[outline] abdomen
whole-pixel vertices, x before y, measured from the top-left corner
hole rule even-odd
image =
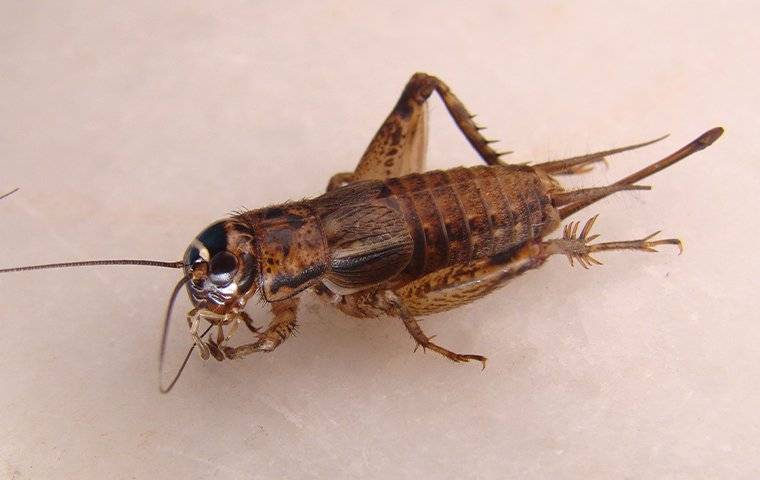
[[[557,217],[539,177],[530,167],[516,166],[478,166],[430,172],[389,179],[384,182],[390,193],[388,200],[395,202],[402,211],[413,238],[413,253],[403,274],[415,277],[455,264],[459,264],[505,252],[543,234],[547,227],[554,229]]]

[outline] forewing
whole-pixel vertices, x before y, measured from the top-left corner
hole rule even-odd
[[[390,206],[380,203],[369,203],[365,204],[349,204],[337,209],[324,217],[322,223],[330,254],[329,267],[325,283],[334,291],[341,294],[352,293],[383,282],[393,277],[405,268],[411,257],[413,248],[412,239],[402,215]]]

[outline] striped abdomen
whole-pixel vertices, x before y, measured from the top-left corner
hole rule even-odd
[[[389,200],[395,200],[403,212],[410,228],[414,243],[413,253],[404,273],[415,277],[448,266],[505,252],[556,227],[558,219],[542,181],[532,168],[519,166],[480,166],[408,175],[403,177],[389,179],[384,182],[390,191]]]
[[[252,244],[258,264],[258,280],[265,298],[270,302],[285,299],[320,281],[335,293],[346,295],[389,281],[401,283],[451,265],[463,265],[471,261],[504,253],[534,238],[541,237],[558,226],[558,215],[547,194],[547,180],[529,166],[481,166],[408,175],[383,181],[375,180],[356,182],[313,199],[279,205],[239,214],[230,223],[230,228],[244,245]]]

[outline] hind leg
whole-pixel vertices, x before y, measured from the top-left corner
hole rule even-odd
[[[599,235],[589,235],[598,216],[593,216],[578,233],[580,222],[572,222],[565,226],[562,238],[546,240],[537,240],[527,244],[513,252],[442,269],[430,273],[395,290],[411,314],[421,316],[449,310],[476,300],[507,284],[509,280],[543,265],[547,259],[553,255],[566,255],[573,266],[576,260],[586,268],[593,264],[602,264],[590,254],[598,252],[616,250],[636,250],[650,252],[655,252],[657,246],[672,245],[682,250],[682,242],[677,239],[653,240],[657,232],[639,240],[610,242],[594,244],[589,243],[597,239]]]
[[[587,221],[579,235],[578,230],[581,222],[572,222],[564,227],[563,238],[546,241],[543,247],[546,255],[560,254],[566,255],[572,267],[576,259],[585,269],[594,264],[601,265],[603,264],[590,255],[595,252],[615,250],[636,250],[648,252],[657,252],[656,247],[663,245],[672,245],[678,247],[680,254],[683,250],[683,243],[678,239],[671,239],[653,240],[661,231],[656,232],[638,240],[609,242],[594,244],[589,244],[600,235],[589,235],[598,216],[598,214]]]
[[[476,125],[471,114],[443,81],[433,76],[422,73],[416,73],[409,80],[397,103],[369,144],[354,172],[345,172],[334,175],[328,185],[328,191],[354,181],[391,178],[424,171],[427,143],[427,101],[433,92],[437,92],[459,129],[485,162],[490,165],[500,163],[499,157],[509,152],[497,152],[489,146],[495,141],[485,139],[480,132],[482,128]]]
[[[573,222],[566,226],[562,238],[547,240],[535,240],[515,250],[468,263],[440,269],[396,288],[384,290],[368,290],[335,298],[326,287],[320,286],[314,289],[319,295],[347,314],[362,318],[385,315],[400,318],[418,346],[432,350],[456,362],[479,361],[485,364],[486,358],[480,355],[455,353],[432,342],[432,338],[423,332],[415,318],[453,309],[483,297],[505,285],[512,279],[526,272],[540,267],[553,255],[566,255],[572,263],[576,260],[584,267],[602,263],[591,257],[592,253],[613,250],[636,250],[653,252],[657,246],[666,245],[683,246],[678,239],[652,240],[656,233],[639,240],[611,242],[591,244],[599,235],[588,235],[597,217],[593,217],[585,225],[578,235],[579,223]]]
[[[635,250],[654,252],[657,246],[672,245],[682,249],[681,241],[676,239],[652,240],[659,232],[638,240],[591,244],[599,235],[588,235],[597,217],[593,217],[585,225],[578,236],[579,223],[572,223],[565,227],[563,238],[530,243],[510,255],[497,256],[433,272],[400,288],[388,298],[392,307],[387,312],[401,318],[419,346],[433,350],[456,362],[479,360],[485,365],[485,357],[478,355],[463,355],[454,353],[430,342],[430,338],[424,335],[414,319],[414,315],[425,315],[452,309],[483,297],[508,283],[512,279],[530,270],[540,267],[550,256],[558,254],[568,256],[572,266],[575,259],[585,268],[600,262],[590,255],[595,252],[614,250]]]

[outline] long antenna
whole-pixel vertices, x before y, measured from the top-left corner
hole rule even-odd
[[[189,349],[182,362],[177,372],[172,380],[168,386],[164,387],[161,383],[160,377],[159,380],[159,389],[162,394],[166,394],[170,392],[173,388],[177,382],[184,370],[189,360],[192,353],[196,346],[195,342]],[[213,326],[211,323],[206,329],[200,336],[201,339],[206,336]]]
[[[97,266],[111,266],[120,265],[147,266],[180,269],[185,268],[185,263],[181,261],[170,262],[166,261],[135,259],[103,259],[96,260],[43,264],[0,269],[0,273],[6,273],[50,269]],[[174,303],[180,290],[190,280],[190,274],[185,274],[173,290],[164,321],[163,331],[161,341],[159,361],[159,386],[161,393],[168,393],[175,385],[188,362],[195,345],[189,349],[182,363],[173,379],[167,387],[162,386],[160,378],[162,373],[168,333],[168,327]],[[16,192],[18,188],[0,196],[2,199]],[[202,339],[211,330],[212,324],[201,335]]]
[[[169,268],[182,268],[185,266],[183,262],[171,262],[150,260],[130,259],[120,259],[118,260],[107,259],[103,260],[99,260],[72,262],[46,264],[0,269],[0,273],[5,273],[38,270],[76,267],[95,266],[118,265],[130,265],[149,266]],[[9,196],[19,190],[18,187],[0,196],[0,200]]]
[[[168,386],[164,387],[161,381],[163,375],[163,371],[168,334],[168,329],[175,301],[180,291],[190,279],[190,275],[186,274],[180,280],[173,289],[165,315],[160,343],[159,360],[159,388],[162,393],[167,393],[173,388],[184,369],[195,346],[194,343],[189,350],[173,379]],[[207,333],[211,326],[202,334],[204,335]]]
[[[4,273],[48,269],[92,266],[115,265],[130,265],[149,266],[171,268],[179,269],[185,266],[183,261],[171,262],[148,260],[125,259],[115,260],[105,259],[107,260],[100,260],[73,262],[58,263],[37,265],[0,269],[0,273]]]
[[[9,196],[19,190],[19,188],[18,188],[13,189],[13,190],[2,195],[0,195],[0,200]]]

